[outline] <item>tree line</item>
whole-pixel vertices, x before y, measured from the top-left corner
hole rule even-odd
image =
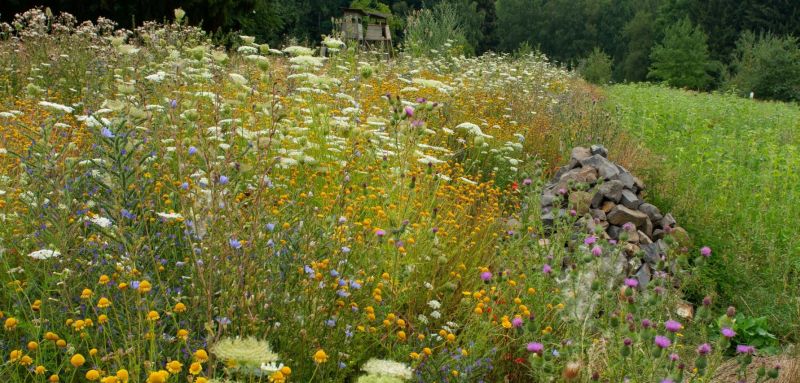
[[[236,31],[254,36],[260,41],[279,46],[288,42],[314,43],[333,30],[332,19],[339,16],[344,7],[364,8],[391,14],[396,44],[405,44],[404,36],[430,35],[436,30],[450,35],[440,37],[459,42],[465,54],[481,54],[488,51],[512,52],[537,49],[553,60],[580,71],[588,79],[598,82],[663,81],[675,86],[706,90],[722,88],[754,93],[758,97],[800,101],[800,52],[795,36],[800,36],[800,2],[795,0],[345,0],[135,0],[124,1],[40,0],[4,0],[0,6],[0,18],[7,21],[16,13],[40,5],[71,13],[81,20],[105,16],[128,28],[147,20],[170,20],[174,8],[183,7],[190,22],[203,27],[221,41]],[[438,20],[448,15],[453,16],[446,21]]]

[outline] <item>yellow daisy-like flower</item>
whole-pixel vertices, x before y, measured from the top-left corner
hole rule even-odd
[[[174,360],[167,363],[166,367],[169,372],[173,374],[177,374],[181,372],[183,365],[183,364],[178,361]]]
[[[173,311],[177,313],[181,313],[185,312],[187,308],[186,305],[180,302],[176,303],[173,309]]]
[[[79,354],[74,354],[70,359],[70,363],[73,367],[77,368],[82,366],[85,362],[86,361],[84,357],[80,354],[78,353]]]
[[[150,311],[147,315],[147,319],[151,321],[156,321],[160,319],[160,316],[158,312],[154,311]]]
[[[201,363],[197,362],[193,362],[190,366],[189,369],[189,373],[192,375],[197,375],[201,373],[202,371],[202,367]]]
[[[5,320],[4,325],[5,330],[9,330],[7,331],[13,330],[17,327],[18,323],[19,323],[17,319],[13,317],[10,317]]]
[[[152,372],[150,373],[146,381],[146,383],[166,383],[169,378],[169,374],[167,371],[163,370],[158,370],[160,371]]]
[[[97,305],[99,309],[100,308],[107,308],[111,306],[111,301],[105,297],[101,297],[98,301]]]
[[[82,290],[81,295],[81,299],[89,299],[92,295],[93,293],[91,289],[86,288]]]
[[[129,377],[129,374],[127,370],[125,369],[121,369],[117,371],[115,375],[120,381],[124,383],[128,381]]]
[[[326,352],[322,349],[318,349],[313,356],[313,359],[315,363],[319,364],[324,363],[328,361],[328,356]]]
[[[99,371],[93,369],[86,372],[88,373],[85,374],[85,378],[90,381],[95,381],[99,379],[100,378],[100,374]]]
[[[152,290],[152,286],[150,282],[146,280],[144,280],[139,283],[138,290],[141,293],[146,293]]]
[[[195,351],[194,356],[195,359],[200,362],[206,362],[209,358],[207,351],[203,349],[199,349]]]

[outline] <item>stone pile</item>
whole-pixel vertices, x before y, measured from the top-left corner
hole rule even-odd
[[[643,288],[650,281],[656,264],[665,257],[669,246],[663,239],[668,233],[683,246],[689,247],[689,237],[685,230],[679,226],[671,213],[664,214],[655,206],[643,200],[642,193],[645,188],[644,183],[623,167],[608,160],[608,151],[602,145],[594,145],[589,148],[577,147],[572,150],[570,162],[558,170],[552,180],[544,187],[541,198],[542,220],[546,228],[552,228],[560,218],[573,217],[571,221],[580,230],[596,234],[623,244],[628,262],[623,273],[635,276]]]

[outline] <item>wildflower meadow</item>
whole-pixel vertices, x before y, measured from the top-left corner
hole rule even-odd
[[[716,258],[716,246],[698,242],[690,246],[666,233],[667,248],[646,287],[630,276],[609,272],[624,257],[625,242],[574,226],[579,217],[566,213],[546,229],[540,218],[541,190],[576,145],[605,144],[616,161],[636,171],[651,151],[635,142],[603,104],[603,92],[537,53],[490,54],[469,58],[444,50],[420,57],[399,53],[393,58],[348,46],[337,37],[324,37],[325,52],[300,45],[268,46],[249,36],[238,36],[232,46],[216,46],[202,30],[185,24],[180,10],[166,23],[147,22],[134,30],[120,29],[108,18],[90,22],[33,8],[0,28],[0,319],[0,382],[202,383],[217,382],[712,382],[720,365],[733,363],[737,380],[763,382],[781,379],[781,365],[759,361],[762,347],[741,336],[740,308],[717,303],[717,295],[700,296],[692,316],[677,310],[686,299],[679,282],[691,279]]]

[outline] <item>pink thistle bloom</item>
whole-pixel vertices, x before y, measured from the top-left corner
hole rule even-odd
[[[700,249],[700,252],[703,257],[710,257],[712,253],[711,247],[705,246]]]
[[[593,247],[591,251],[593,256],[598,256],[602,255],[602,249],[601,247],[596,245],[596,246]]]
[[[668,331],[672,332],[676,332],[681,330],[683,326],[678,322],[673,320],[669,320],[665,322],[665,327]]]
[[[671,346],[671,341],[666,337],[659,335],[657,335],[654,340],[655,344],[660,348],[665,349]]]

